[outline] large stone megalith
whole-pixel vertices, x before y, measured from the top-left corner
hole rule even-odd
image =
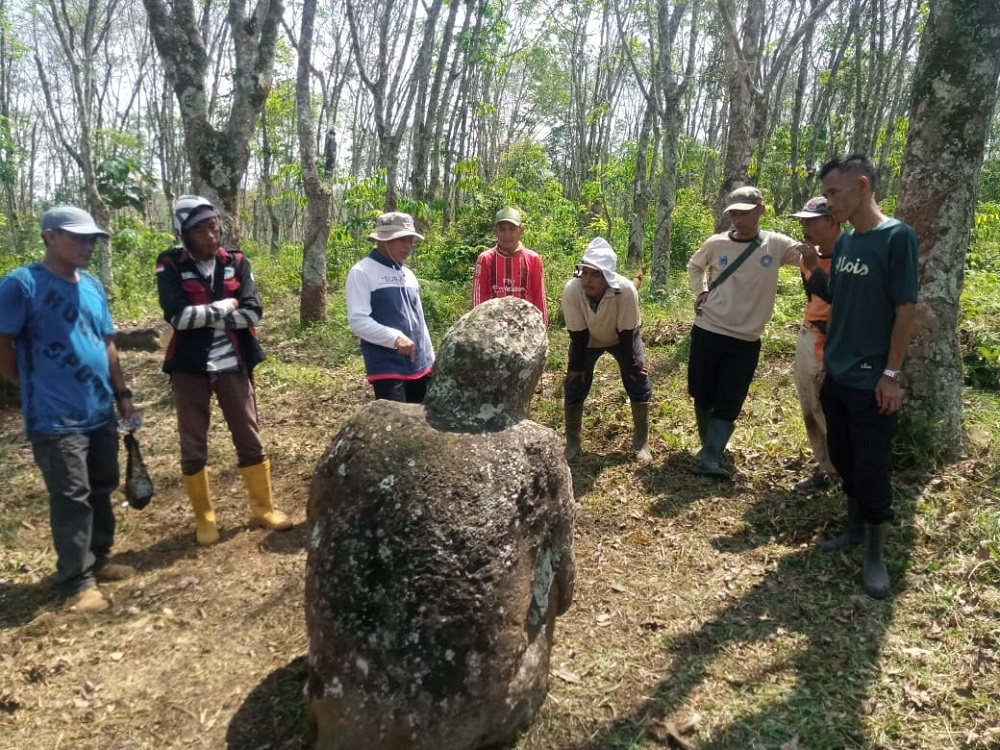
[[[502,746],[514,740],[530,721],[545,697],[555,618],[571,604],[574,576],[572,487],[560,440],[551,429],[526,420],[531,397],[544,366],[547,343],[540,313],[525,301],[508,298],[482,304],[460,319],[444,337],[425,406],[381,401],[370,403],[345,424],[322,459],[312,480],[308,511],[311,536],[306,575],[306,616],[309,639],[309,669],[305,697],[314,726],[316,750],[461,750]]]

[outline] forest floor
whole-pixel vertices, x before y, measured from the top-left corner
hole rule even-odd
[[[884,602],[867,598],[859,584],[860,550],[824,555],[816,543],[836,530],[842,518],[842,497],[836,488],[808,497],[789,488],[811,470],[792,378],[793,327],[778,333],[779,346],[765,358],[730,447],[736,481],[722,484],[690,475],[696,438],[684,385],[684,325],[647,332],[654,373],[653,464],[641,467],[628,459],[631,422],[612,359],[602,358],[584,421],[584,454],[570,465],[577,502],[575,603],[557,623],[548,698],[516,748],[530,750],[678,747],[707,749],[1000,748],[1000,402],[995,395],[969,393],[968,418],[976,438],[963,458],[941,470],[900,469],[895,476],[896,521],[887,548],[895,595]],[[342,423],[371,398],[357,356],[333,367],[291,337],[290,312],[268,316],[261,331],[271,358],[258,370],[259,404],[278,505],[296,522],[284,534],[247,529],[245,496],[225,429],[216,413],[211,436],[212,486],[223,530],[220,544],[198,548],[177,462],[175,421],[159,353],[124,352],[123,361],[146,422],[138,435],[158,494],[143,512],[120,507],[116,559],[139,568],[136,578],[103,587],[115,600],[111,613],[88,617],[67,614],[49,579],[54,568],[44,488],[23,437],[19,410],[0,410],[0,747],[21,750],[130,750],[171,748],[288,749],[304,747],[301,692],[307,651],[303,599],[306,546],[305,510],[311,473]],[[554,363],[539,388],[532,417],[561,433],[560,372]],[[565,347],[565,334],[552,331],[553,350]]]

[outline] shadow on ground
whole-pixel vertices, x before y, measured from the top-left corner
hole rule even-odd
[[[226,733],[226,747],[230,750],[300,750],[306,747],[305,730],[305,717],[302,690],[307,674],[307,657],[303,655],[272,672],[248,695],[231,720]]]
[[[870,686],[879,674],[878,660],[893,613],[893,598],[880,602],[866,597],[860,583],[861,547],[840,553],[823,553],[814,545],[818,510],[804,506],[800,495],[777,489],[762,492],[745,513],[746,528],[712,542],[721,554],[737,554],[779,536],[797,550],[781,558],[757,584],[697,630],[663,644],[669,665],[663,678],[643,705],[577,746],[578,750],[603,750],[616,747],[632,747],[646,735],[673,725],[688,711],[725,699],[723,693],[708,697],[700,691],[707,678],[718,678],[715,661],[725,655],[748,653],[740,674],[726,675],[727,690],[758,695],[757,709],[715,730],[706,738],[671,738],[666,746],[719,750],[758,747],[777,747],[798,736],[802,747],[859,748],[870,746],[862,718],[869,710]],[[913,541],[912,522],[916,501],[927,478],[896,482],[895,499],[896,517],[886,551],[894,597],[903,592]],[[772,664],[761,664],[749,657],[757,643],[782,639],[787,643],[783,658]],[[677,509],[661,507],[658,514],[670,518]]]

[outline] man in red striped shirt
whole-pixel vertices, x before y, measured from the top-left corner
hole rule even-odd
[[[481,253],[477,259],[474,274],[472,307],[476,306],[491,299],[512,296],[523,299],[535,305],[541,313],[546,326],[548,322],[542,262],[539,255],[522,244],[521,238],[525,230],[520,211],[510,206],[497,211],[494,227],[497,243],[494,247]]]

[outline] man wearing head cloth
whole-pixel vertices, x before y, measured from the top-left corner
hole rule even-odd
[[[566,437],[565,456],[570,460],[580,453],[584,401],[589,393],[597,360],[607,351],[618,363],[622,382],[630,402],[634,425],[633,452],[638,462],[645,463],[652,459],[648,444],[649,410],[652,392],[640,330],[642,323],[637,290],[630,280],[616,272],[617,255],[605,239],[598,237],[591,241],[576,268],[576,275],[566,284],[563,295],[563,312],[570,339],[564,394]]]
[[[203,546],[219,541],[215,510],[211,497],[207,464],[207,439],[213,394],[220,406],[236,449],[239,469],[247,489],[250,508],[249,525],[274,530],[287,530],[293,525],[284,513],[274,508],[270,464],[263,447],[259,431],[253,376],[254,367],[265,358],[254,331],[264,311],[256,289],[249,260],[240,252],[220,247],[220,215],[214,204],[201,196],[183,195],[174,205],[174,226],[181,245],[160,254],[155,265],[159,297],[165,320],[174,328],[162,369],[170,375],[177,416],[181,455],[180,467],[185,488],[196,518],[196,541]]]
[[[390,212],[377,217],[375,230],[366,238],[376,246],[367,256],[356,263],[349,271],[345,285],[348,320],[351,331],[359,337],[368,380],[372,385],[376,399],[415,403],[423,402],[435,357],[421,302],[418,282],[413,272],[404,265],[413,250],[414,242],[424,238],[415,229],[412,217],[406,213]]]
[[[756,187],[747,186],[735,189],[727,195],[725,213],[731,225],[727,231],[713,235],[694,253],[687,266],[691,288],[695,298],[696,315],[692,331],[688,370],[688,390],[693,399],[701,448],[693,473],[723,479],[731,478],[729,470],[722,465],[721,459],[745,400],[758,363],[762,333],[773,314],[780,266],[799,264],[799,244],[787,235],[760,230],[760,221],[765,209],[763,196]]]
[[[110,496],[119,484],[117,413],[126,420],[133,415],[132,394],[126,385],[113,337],[114,329],[103,286],[86,270],[98,240],[110,237],[85,210],[64,205],[48,210],[41,219],[41,233],[45,248],[44,260],[11,271],[0,282],[0,375],[20,387],[25,430],[49,494],[50,526],[57,558],[55,581],[67,598],[65,607],[77,613],[96,613],[110,608],[110,602],[96,584],[133,575],[133,568],[109,561],[116,527]]]

